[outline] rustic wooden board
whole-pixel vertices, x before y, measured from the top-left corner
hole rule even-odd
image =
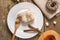
[[[11,8],[15,5],[17,2],[14,1],[14,2],[12,0],[0,0],[0,40],[11,40],[12,34],[8,28],[8,26],[7,26],[7,20],[6,19],[7,19],[7,16],[10,9]],[[44,17],[44,24],[41,30],[42,32],[45,32],[45,30],[53,29],[56,30],[57,32],[60,33],[59,29],[60,29],[59,25],[60,26],[60,16],[57,18],[52,19],[50,22],[48,19],[46,19],[46,17]],[[40,36],[40,34],[37,35],[37,36],[34,37],[29,39],[21,39],[21,38],[16,37],[15,40],[38,40],[38,37]],[[45,26],[45,22],[48,21],[50,23],[50,27],[48,28]],[[30,2],[33,3],[33,1],[32,0],[21,0],[19,2]],[[52,21],[55,20],[58,22],[56,26],[53,26]],[[56,27],[56,29],[54,27]],[[51,27],[51,28],[50,28]]]

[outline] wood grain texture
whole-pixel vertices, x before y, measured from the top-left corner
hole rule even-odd
[[[12,34],[8,28],[7,23],[7,16],[10,9],[11,8],[17,3],[11,0],[0,0],[0,40],[11,40]],[[44,24],[41,30],[42,31],[44,32],[51,29],[55,30],[59,33],[60,33],[59,28],[60,30],[60,16],[55,18],[51,20],[48,20],[44,15]],[[15,40],[38,40],[38,37],[42,34],[39,34],[34,37],[29,39],[23,39],[16,37]],[[29,2],[33,3],[32,0],[21,0],[18,2]],[[48,21],[50,24],[50,26],[48,27],[46,27],[45,23]],[[56,20],[57,22],[56,26],[53,25],[52,21],[53,21]]]

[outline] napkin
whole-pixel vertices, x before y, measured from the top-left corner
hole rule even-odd
[[[45,16],[49,19],[52,19],[55,15],[56,17],[56,13],[57,15],[60,11],[60,5],[58,5],[58,9],[55,11],[57,12],[51,13],[47,11],[45,5],[46,7],[46,2],[49,0],[33,0],[41,10]],[[60,3],[60,0],[57,0],[58,3]]]

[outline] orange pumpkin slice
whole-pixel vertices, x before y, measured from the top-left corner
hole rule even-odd
[[[52,30],[48,30],[50,31],[47,31],[40,36],[38,40],[60,40],[60,37],[58,33]]]

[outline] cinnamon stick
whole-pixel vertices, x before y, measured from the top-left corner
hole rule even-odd
[[[38,32],[42,32],[37,28],[33,27],[32,25],[28,24],[28,27],[32,29],[37,31]]]

